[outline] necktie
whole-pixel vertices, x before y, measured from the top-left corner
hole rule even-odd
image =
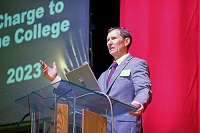
[[[106,87],[108,87],[108,85],[112,76],[113,75],[115,71],[117,66],[118,66],[117,62],[113,62],[111,69],[106,82]]]

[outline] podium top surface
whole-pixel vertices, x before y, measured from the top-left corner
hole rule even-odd
[[[75,109],[76,113],[80,113],[84,109],[89,110],[98,114],[109,117],[113,117],[111,115],[115,117],[123,115],[133,110],[137,110],[137,108],[124,102],[117,99],[115,99],[103,93],[98,91],[94,91],[71,82],[65,80],[61,80],[61,81],[55,83],[44,87],[36,91],[31,92],[31,93],[20,98],[15,101],[17,103],[21,105],[25,106],[30,109],[33,105],[41,112],[46,112],[44,113],[50,112],[55,109],[55,108],[58,103],[61,104],[65,104],[69,105],[70,109],[70,110],[74,111]],[[55,89],[55,88],[59,83],[59,87]],[[111,110],[113,110],[113,114],[111,114]]]

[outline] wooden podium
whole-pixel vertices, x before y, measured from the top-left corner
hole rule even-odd
[[[82,127],[82,133],[106,133],[107,125],[107,118],[105,117],[90,111],[83,109]],[[68,133],[69,129],[68,123],[69,119],[68,115],[65,114],[69,114],[69,110],[68,105],[64,104],[58,104],[57,109],[57,117],[56,132],[59,133]]]
[[[110,120],[118,116],[128,112],[137,108],[107,96],[105,94],[88,89],[67,81],[61,80],[62,84],[67,84],[54,90],[54,85],[50,85],[33,92],[16,100],[16,103],[28,107],[30,113],[31,133],[64,133],[107,133],[107,120]]]

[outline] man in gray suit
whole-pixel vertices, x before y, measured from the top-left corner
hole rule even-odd
[[[134,110],[125,115],[118,117],[114,119],[114,133],[142,133],[142,114],[147,107],[150,102],[152,97],[151,84],[148,65],[146,61],[142,59],[138,58],[132,56],[128,51],[132,42],[132,36],[130,32],[126,29],[122,27],[115,27],[108,30],[107,41],[107,45],[109,52],[114,58],[114,62],[117,64],[115,68],[112,68],[112,65],[104,72],[99,76],[98,83],[103,92],[110,96],[130,104],[138,108],[137,112]],[[40,61],[42,65],[43,69],[44,76],[48,79],[53,82],[57,81],[62,79],[57,75],[57,68],[55,62],[53,64],[53,68],[51,68],[42,61]],[[112,132],[111,123],[108,126],[108,132]],[[111,72],[113,74],[108,74]],[[108,77],[110,77],[108,81]]]

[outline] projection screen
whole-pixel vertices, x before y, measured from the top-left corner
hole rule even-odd
[[[64,74],[69,71],[80,66],[85,62],[89,62],[89,0],[33,0],[35,1],[20,0],[16,1],[8,0],[0,3],[0,125],[3,125],[12,123],[16,123],[27,113],[28,109],[22,107],[15,103],[15,100],[21,97],[50,84],[50,83],[43,75],[42,69],[39,61],[42,60],[52,67],[52,63],[55,61],[58,68],[59,74],[64,79]]]

